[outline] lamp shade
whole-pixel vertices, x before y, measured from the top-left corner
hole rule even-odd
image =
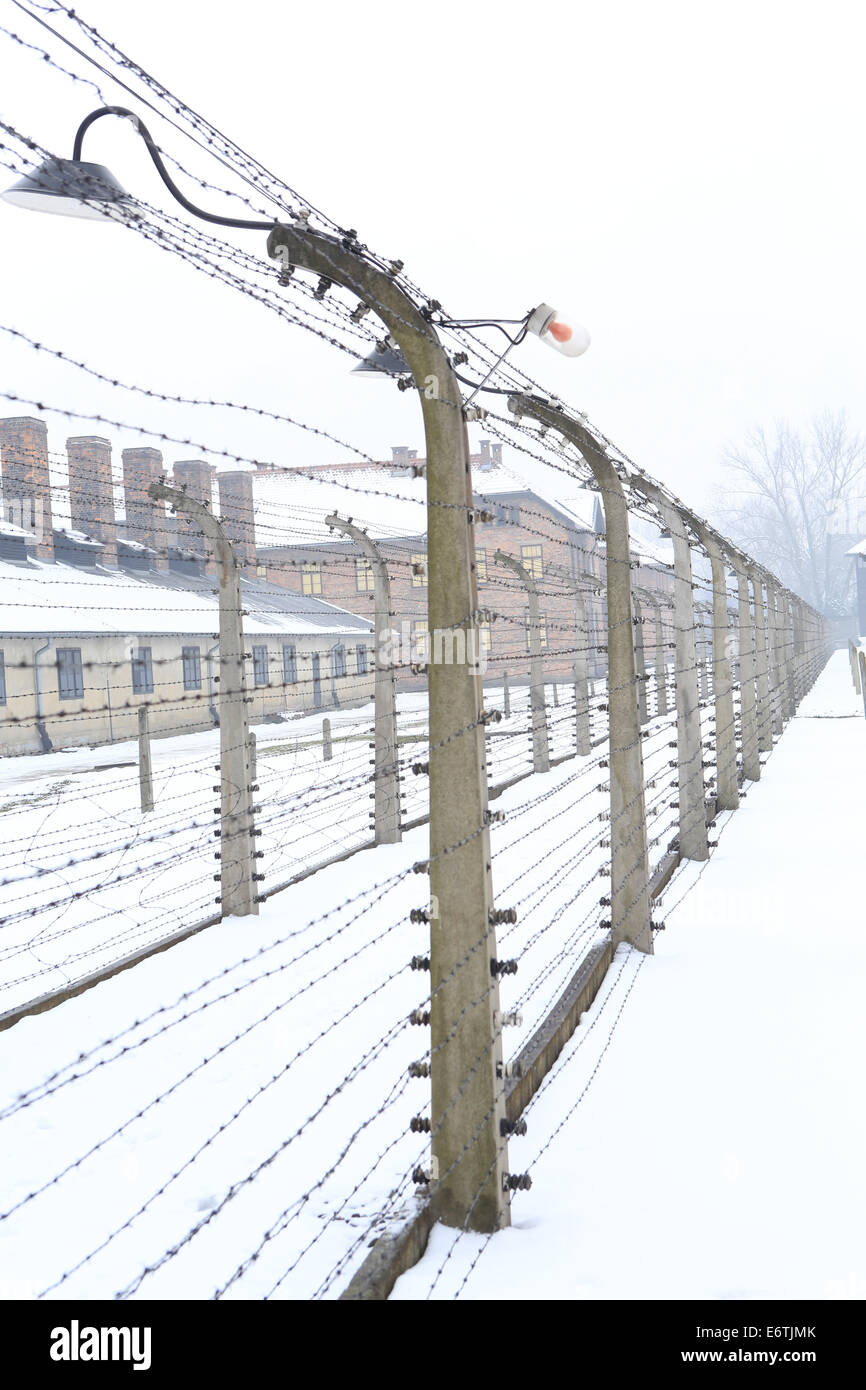
[[[50,158],[0,195],[6,201],[16,206],[34,210],[93,219],[104,217],[109,206],[133,208],[134,201],[107,168],[101,165],[73,160]]]
[[[393,339],[389,336],[383,344],[377,344],[375,349],[352,370],[351,375],[367,376],[373,374],[382,374],[390,376],[400,376],[409,374],[411,369]]]
[[[590,345],[590,336],[586,329],[572,315],[553,309],[551,305],[541,304],[534,310],[527,323],[528,331],[538,336],[540,340],[564,355],[571,357],[582,355]]]

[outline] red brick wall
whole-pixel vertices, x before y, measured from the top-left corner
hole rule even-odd
[[[174,531],[169,526],[164,502],[151,499],[148,494],[148,487],[163,476],[163,458],[160,451],[149,447],[141,447],[122,450],[127,538],[151,548],[157,553],[156,568],[168,569],[168,550],[174,539]]]
[[[71,526],[103,542],[102,563],[113,565],[117,564],[117,539],[111,461],[111,444],[109,440],[94,435],[67,438],[67,448]]]
[[[219,506],[220,518],[224,523],[233,545],[238,562],[250,572],[255,573],[256,561],[256,551],[253,492],[253,475],[250,471],[218,472]]]
[[[604,577],[594,533],[569,531],[561,518],[536,497],[504,502],[518,518],[516,522],[476,524],[475,543],[479,562],[478,605],[496,615],[490,622],[491,647],[487,658],[488,676],[528,675],[529,663],[526,619],[529,599],[517,574],[493,560],[497,549],[526,562],[522,546],[541,546],[542,578],[538,581],[540,610],[544,617],[547,641],[545,667],[551,678],[569,679],[575,655],[574,600],[565,579],[574,572]],[[322,586],[314,592],[324,600],[368,618],[373,617],[373,592],[358,587],[358,552],[352,543],[337,542],[319,547],[286,547],[259,552],[259,562],[266,563],[268,579],[304,593],[303,563],[317,564]],[[413,572],[412,555],[426,553],[426,539],[384,541],[379,546],[390,571],[393,623],[399,629],[403,621],[427,622],[427,588]],[[603,618],[601,599],[589,598],[587,602],[595,647],[607,640],[599,634]],[[597,657],[598,675],[607,665],[603,652]]]
[[[212,482],[216,469],[202,460],[177,461],[173,466],[173,481],[178,488],[185,488],[190,497],[212,508]],[[201,557],[210,558],[210,548],[201,530],[191,518],[178,511],[177,516],[177,541],[179,546],[192,552]]]
[[[0,463],[5,517],[16,524],[32,529],[33,505],[41,509],[41,521],[36,517],[36,526],[41,526],[41,539],[36,548],[36,557],[49,561],[53,559],[52,517],[47,444],[47,427],[43,421],[29,417],[16,417],[0,420]]]

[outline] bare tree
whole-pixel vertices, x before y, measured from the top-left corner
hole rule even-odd
[[[851,565],[844,557],[844,522],[839,523],[866,488],[866,442],[849,428],[845,412],[816,415],[805,431],[797,431],[785,422],[777,423],[772,439],[761,426],[751,430],[742,446],[726,448],[722,458],[732,480],[719,494],[715,509],[720,527],[777,574],[785,584],[829,616],[840,616],[851,611]]]

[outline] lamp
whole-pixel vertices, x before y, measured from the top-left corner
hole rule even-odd
[[[0,195],[7,202],[27,209],[94,219],[102,218],[113,205],[132,210],[134,201],[109,170],[103,165],[51,157]]]
[[[385,374],[391,376],[401,376],[410,374],[410,367],[395,341],[388,335],[383,342],[377,343],[373,351],[353,368],[350,374],[365,377],[378,374]]]
[[[572,316],[557,310],[546,304],[541,304],[532,312],[527,322],[527,331],[533,333],[544,343],[566,356],[575,357],[583,354],[590,345],[590,336],[586,329]]]

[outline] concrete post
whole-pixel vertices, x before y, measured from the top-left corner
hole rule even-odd
[[[496,949],[488,816],[483,697],[478,645],[472,483],[461,390],[433,326],[397,283],[395,269],[382,270],[363,256],[346,233],[337,238],[312,232],[299,222],[271,230],[267,252],[286,267],[298,265],[348,289],[379,316],[403,353],[419,396],[425,423],[428,514],[428,628],[431,639],[470,638],[472,650],[451,663],[432,660],[429,665],[430,808],[429,872],[431,900],[439,916],[431,917],[431,1059],[433,1179],[432,1196],[438,1218],[446,1224],[491,1232],[510,1221],[507,1141],[504,1136],[505,1090],[497,973],[490,968]]]
[[[257,915],[259,910],[253,875],[255,837],[253,824],[252,781],[249,765],[249,736],[239,567],[224,529],[204,503],[159,481],[148,486],[151,498],[170,502],[172,511],[184,511],[194,519],[213,549],[218,569],[219,593],[219,687],[221,800],[220,809],[221,907],[222,917]]]
[[[796,645],[793,597],[786,589],[782,594],[784,620],[783,625],[784,638],[785,682],[784,692],[785,700],[785,717],[791,719],[797,706],[796,687]]]
[[[645,616],[640,599],[633,592],[635,667],[639,721],[642,727],[647,724],[649,720],[646,671],[645,650],[643,627]]]
[[[743,760],[743,777],[754,782],[760,780],[761,766],[758,751],[758,738],[755,672],[755,624],[751,610],[748,575],[741,561],[732,554],[731,559],[736,571],[738,587],[739,665]]]
[[[248,762],[250,779],[253,783],[257,781],[257,742],[255,732],[250,731],[248,738]]]
[[[657,596],[650,595],[650,601],[652,605],[654,614],[654,665],[656,689],[656,716],[662,716],[668,712],[667,666],[662,603]]]
[[[713,590],[712,629],[713,688],[716,730],[717,801],[719,809],[736,809],[739,805],[739,788],[737,772],[737,754],[734,724],[733,689],[728,637],[729,630],[727,574],[721,548],[711,531],[695,518],[693,524],[710,558]]]
[[[857,648],[854,642],[849,639],[849,660],[855,692],[860,693],[860,685],[859,666]]]
[[[698,636],[698,659],[699,697],[702,702],[709,699],[709,644],[707,636],[707,625],[706,620],[707,614],[706,605],[702,602],[695,604],[696,629]]]
[[[768,583],[768,619],[772,720],[773,739],[780,737],[784,727],[782,693],[784,677],[781,624],[780,595],[777,586],[773,583]]]
[[[377,545],[372,541],[366,531],[333,513],[326,518],[327,527],[352,537],[372,567],[374,582],[375,665],[374,803],[376,843],[394,843],[401,841],[399,767],[396,701],[396,676],[395,663],[390,652],[392,624],[390,581],[386,564]]]
[[[624,941],[649,954],[652,950],[643,762],[635,683],[634,626],[632,620],[631,565],[628,512],[622,483],[613,461],[584,425],[537,396],[517,395],[508,398],[508,409],[516,415],[527,415],[564,436],[579,449],[597,480],[605,513],[606,561],[608,609],[608,696],[610,719],[611,922],[613,949]]]
[[[681,856],[704,861],[708,856],[703,772],[690,543],[681,513],[658,487],[641,477],[640,487],[661,512],[674,547],[674,621],[676,637],[676,679],[679,793],[679,835]]]
[[[805,604],[798,598],[795,602],[796,624],[796,648],[797,656],[796,660],[797,676],[796,699],[798,706],[804,696],[807,688],[806,655],[806,621]]]
[[[537,587],[533,575],[514,557],[497,549],[494,558],[496,562],[512,570],[522,582],[527,594],[529,614],[530,680],[531,727],[534,771],[539,774],[550,770],[547,716],[545,697],[543,658],[541,644],[541,626]]]
[[[575,658],[573,665],[575,704],[575,726],[576,752],[578,756],[588,756],[591,752],[591,729],[588,675],[588,651],[589,637],[585,595],[575,586],[574,595]]]
[[[559,707],[558,684],[555,678],[552,684],[553,694],[553,703],[554,707]]]
[[[332,760],[332,754],[331,721],[326,716],[323,720],[322,732],[323,754],[323,760]]]
[[[754,591],[754,605],[756,640],[757,729],[759,753],[771,750],[773,743],[768,660],[767,625],[763,586],[763,574],[756,568],[752,568],[750,572]]]
[[[511,712],[510,692],[508,671],[503,671],[503,718],[510,718]]]
[[[148,715],[148,709],[146,705],[141,705],[138,711],[138,740],[140,795],[140,805],[142,813],[152,812],[154,807],[152,777],[152,771]]]

